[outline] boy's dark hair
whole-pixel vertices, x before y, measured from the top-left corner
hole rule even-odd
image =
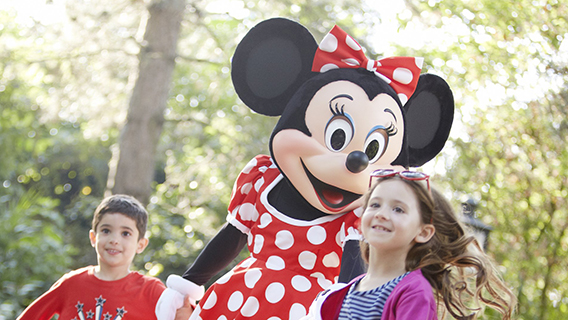
[[[107,213],[115,213],[122,214],[134,220],[136,223],[137,228],[139,232],[139,239],[141,239],[145,236],[148,218],[148,213],[142,204],[138,200],[131,196],[123,194],[116,194],[103,199],[102,201],[95,210],[92,222],[92,230],[96,231],[96,229],[102,218]]]

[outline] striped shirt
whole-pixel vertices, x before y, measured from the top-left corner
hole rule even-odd
[[[380,320],[382,315],[384,306],[387,299],[395,287],[408,273],[408,272],[376,288],[366,291],[357,291],[356,288],[361,280],[361,278],[351,286],[343,302],[338,319],[341,320],[369,320],[373,319]]]

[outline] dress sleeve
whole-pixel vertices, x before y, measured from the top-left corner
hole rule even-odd
[[[264,183],[264,174],[273,164],[269,156],[263,155],[259,155],[250,161],[240,173],[233,187],[231,199],[228,209],[227,221],[246,235],[259,218],[259,214],[256,208],[256,204],[259,196],[259,189]]]

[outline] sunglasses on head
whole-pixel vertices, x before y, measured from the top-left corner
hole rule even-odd
[[[371,187],[374,178],[383,178],[390,177],[398,175],[402,179],[413,181],[421,181],[425,180],[427,184],[428,190],[430,190],[429,179],[429,175],[421,172],[409,171],[396,171],[392,169],[379,169],[372,172],[370,176],[369,187]]]

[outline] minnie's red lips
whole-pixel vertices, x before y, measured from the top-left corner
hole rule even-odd
[[[302,166],[306,174],[312,185],[315,192],[323,207],[334,212],[339,212],[362,196],[358,194],[347,191],[323,182],[315,177],[307,168],[303,161],[301,161]]]

